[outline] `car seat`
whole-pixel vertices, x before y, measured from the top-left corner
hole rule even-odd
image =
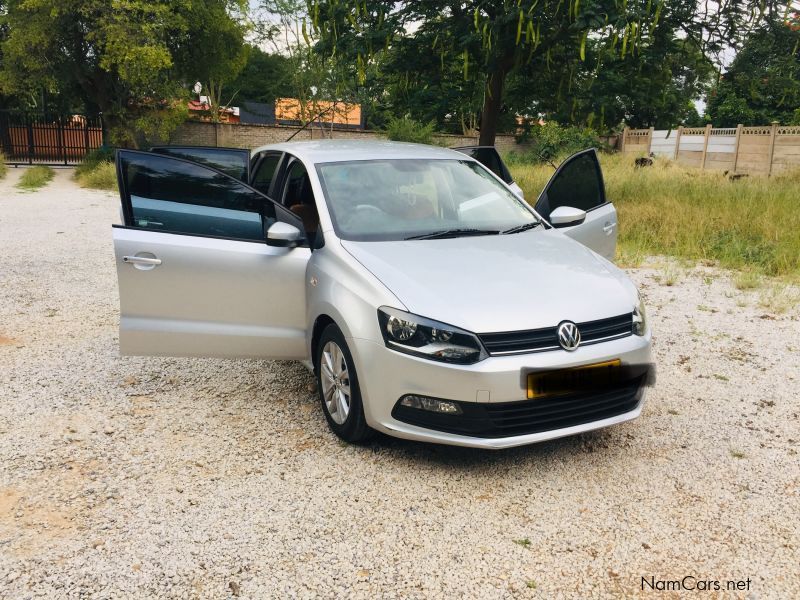
[[[289,210],[301,219],[305,230],[309,239],[313,239],[316,234],[319,224],[319,218],[308,174],[304,174],[298,183],[290,182],[290,201]]]

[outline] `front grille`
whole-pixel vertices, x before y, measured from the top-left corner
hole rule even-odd
[[[483,438],[497,438],[545,432],[589,423],[620,415],[635,409],[640,400],[643,377],[599,392],[587,392],[541,399],[502,403],[459,403],[463,415],[442,414],[396,405],[392,414],[395,419],[409,424],[447,433]]]
[[[562,349],[558,342],[557,326],[531,330],[507,332],[478,334],[489,355],[502,355],[538,352]],[[631,335],[633,324],[632,313],[627,313],[619,316],[576,324],[581,334],[581,345],[588,345]]]

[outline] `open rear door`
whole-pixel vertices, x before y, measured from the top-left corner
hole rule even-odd
[[[550,214],[559,207],[570,207],[586,211],[586,219],[579,224],[561,227],[565,234],[582,243],[607,259],[613,260],[616,248],[617,230],[617,216],[615,206],[607,200],[602,172],[597,154],[593,148],[572,155],[560,165],[541,194],[535,206],[536,211],[550,222]]]
[[[494,146],[466,146],[462,147],[454,147],[453,149],[467,155],[481,163],[509,186],[515,194],[522,198],[523,193],[520,187],[514,182],[513,178],[497,150]]]

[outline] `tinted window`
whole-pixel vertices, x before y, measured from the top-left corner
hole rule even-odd
[[[269,193],[270,187],[275,175],[281,156],[280,154],[271,153],[265,155],[259,162],[253,175],[251,185],[258,190],[265,194]]]
[[[573,157],[565,162],[551,181],[537,206],[537,210],[545,216],[549,216],[551,211],[562,206],[567,206],[586,210],[590,210],[606,202],[603,182],[598,162],[594,151],[587,151]]]
[[[295,205],[314,205],[314,199],[309,177],[305,167],[300,161],[295,160],[290,167],[285,183],[282,204],[289,208]]]
[[[119,158],[125,189],[127,206],[126,225],[168,232],[217,236],[239,239],[263,241],[262,212],[266,210],[268,217],[274,217],[273,204],[258,193],[231,177],[200,165],[150,153],[120,151]]]
[[[241,181],[247,182],[249,171],[249,150],[221,148],[187,147],[171,147],[158,147],[152,148],[152,152],[181,158],[215,168]]]

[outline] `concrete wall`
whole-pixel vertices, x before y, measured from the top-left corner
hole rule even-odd
[[[243,148],[252,149],[264,145],[286,141],[292,134],[298,131],[299,127],[272,125],[242,124],[218,124],[196,121],[186,121],[171,136],[170,143],[174,145],[182,145]],[[329,139],[386,139],[380,132],[366,130],[324,129],[308,127],[296,134],[292,141]],[[477,145],[477,137],[441,134],[434,136],[436,142],[448,147],[471,145]],[[497,136],[496,147],[502,152],[514,150],[520,151],[527,149],[525,145],[517,144],[513,135],[502,134]]]
[[[800,127],[774,124],[760,127],[714,128],[710,126],[703,128],[679,128],[673,131],[646,129],[636,130],[626,129],[623,134],[623,151],[644,155],[649,153],[669,157],[683,164],[704,169],[714,169],[756,174],[771,174],[786,170],[800,168]]]

